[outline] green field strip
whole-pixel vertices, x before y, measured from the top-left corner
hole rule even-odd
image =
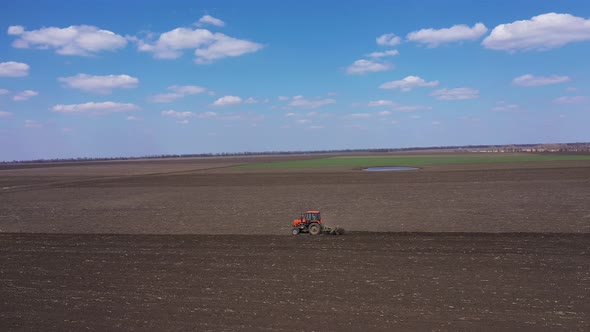
[[[241,168],[302,168],[325,167],[363,167],[386,166],[417,166],[451,164],[495,163],[529,162],[552,161],[581,161],[590,160],[590,155],[535,155],[513,156],[497,156],[483,155],[481,156],[426,156],[422,157],[418,156],[366,157],[334,157],[292,161],[250,164],[235,166]]]

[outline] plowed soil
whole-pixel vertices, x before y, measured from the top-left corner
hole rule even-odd
[[[410,172],[367,173],[348,168],[284,169],[236,169],[231,165],[312,157],[285,156],[35,165],[5,165],[0,168],[0,330],[211,330],[315,330],[319,331],[398,330],[490,331],[507,330],[550,331],[586,331],[590,325],[590,161],[460,165],[434,165]],[[304,209],[321,209],[326,224],[342,226],[352,233],[344,236],[290,236],[290,222]]]

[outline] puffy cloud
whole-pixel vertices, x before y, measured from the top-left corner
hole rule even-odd
[[[562,96],[564,97],[560,97],[553,100],[553,103],[558,104],[582,104],[586,103],[590,100],[588,97],[584,96]]]
[[[38,128],[42,128],[43,126],[44,125],[40,122],[32,120],[25,120],[24,127],[27,128],[31,129]]]
[[[172,92],[162,94],[158,94],[150,97],[149,100],[153,102],[160,103],[167,103],[184,97],[188,95],[193,95],[202,93],[206,91],[206,88],[198,86],[188,85],[180,86],[176,85],[166,88]]]
[[[529,20],[516,21],[511,23],[498,25],[492,31],[490,35],[483,40],[482,45],[487,48],[497,50],[502,50],[510,52],[534,50],[546,50],[560,47],[569,43],[580,41],[590,40],[590,19],[581,18],[568,14],[547,13],[533,17]]]
[[[241,98],[237,96],[225,96],[218,99],[211,104],[213,106],[224,106],[241,104],[243,102],[242,98]]]
[[[557,75],[542,77],[544,76],[535,76],[530,74],[526,74],[516,78],[512,82],[513,85],[529,87],[534,86],[540,86],[556,84],[568,82],[571,80],[568,76],[561,76]]]
[[[393,81],[384,83],[379,87],[382,89],[399,89],[405,92],[411,91],[414,87],[433,87],[438,85],[440,83],[437,81],[432,81],[428,82],[421,78],[417,76],[408,76],[401,80]]]
[[[369,60],[361,59],[357,60],[346,69],[346,72],[350,74],[363,74],[369,72],[376,72],[385,71],[393,69],[393,65],[385,63],[376,62]]]
[[[68,55],[76,55],[87,56],[95,54],[102,51],[113,51],[127,46],[127,40],[123,37],[110,31],[100,29],[94,26],[84,25],[78,26],[70,26],[66,28],[49,27],[36,30],[27,31],[21,26],[10,26],[8,30],[9,35],[17,36],[17,38],[12,44],[13,47],[20,48],[55,49],[57,54]]]
[[[384,116],[388,116],[394,113],[390,111],[381,111],[377,113],[379,114],[377,115]]]
[[[302,96],[294,96],[288,105],[288,106],[293,107],[295,107],[311,109],[319,108],[330,104],[336,103],[336,100],[330,98],[322,99],[309,99],[305,98]]]
[[[370,113],[354,113],[349,115],[350,118],[368,118],[372,116]]]
[[[206,24],[213,25],[218,27],[222,27],[225,26],[225,22],[217,18],[213,17],[209,15],[202,16],[196,24],[198,26],[208,25]]]
[[[207,118],[216,117],[217,115],[217,113],[210,111],[206,111],[208,112],[199,113],[195,115],[199,118]]]
[[[6,94],[10,93],[10,91],[5,89],[0,89],[0,95]]]
[[[30,66],[27,64],[18,62],[11,61],[5,62],[0,63],[0,77],[20,77],[27,76],[29,72]]]
[[[14,101],[25,101],[39,94],[37,91],[29,90],[25,90],[14,95],[13,98]]]
[[[197,49],[195,51],[196,58],[195,62],[199,64],[205,64],[213,62],[215,60],[227,57],[234,57],[243,55],[243,54],[255,52],[263,48],[264,46],[260,44],[246,40],[243,40],[227,36],[220,33],[216,33],[214,42],[206,47]]]
[[[249,104],[259,103],[257,102],[259,101],[253,98],[254,97],[251,97],[247,98],[244,102],[244,103]]]
[[[234,38],[221,33],[214,33],[206,29],[177,28],[161,34],[155,42],[140,40],[138,42],[138,49],[142,51],[154,53],[154,57],[162,59],[175,59],[181,57],[185,49],[193,49],[196,57],[195,62],[201,64],[210,63],[215,60],[227,57],[238,56],[257,51],[265,47],[260,44],[246,40]]]
[[[130,103],[121,103],[108,101],[106,102],[91,102],[79,104],[59,104],[52,107],[53,112],[72,114],[83,114],[102,115],[112,113],[116,113],[134,111],[139,110],[139,107],[137,105]]]
[[[401,38],[392,33],[387,33],[389,34],[384,34],[376,38],[376,40],[377,44],[385,46],[393,46],[397,45],[401,42]]]
[[[403,112],[407,112],[425,110],[432,110],[432,107],[428,106],[418,105],[404,105],[402,106],[396,106],[394,109],[394,110]]]
[[[163,111],[162,110],[161,115],[166,116],[177,118],[186,118],[193,117],[195,113],[186,111],[187,112],[179,112],[172,110],[166,110],[168,111]]]
[[[369,57],[376,58],[380,58],[384,57],[395,56],[399,55],[399,51],[397,50],[386,50],[388,51],[379,52],[375,52],[368,54]]]
[[[491,109],[494,111],[500,111],[498,112],[507,111],[514,111],[519,109],[519,106],[515,104],[507,104],[502,102],[497,104],[499,105]]]
[[[174,110],[168,110],[166,111],[162,111],[161,114],[162,116],[166,116],[180,119],[193,118],[191,117],[202,118],[209,118],[216,117],[218,113],[207,111],[209,112],[197,113],[187,111],[183,112],[179,112]]]
[[[359,103],[353,104],[353,106],[358,107],[374,107],[391,106],[396,105],[396,103],[392,101],[388,100],[377,100],[375,101],[371,101],[367,103]]]
[[[435,97],[440,100],[461,100],[474,99],[479,98],[479,90],[471,88],[460,87],[462,88],[445,89],[447,88],[437,90],[431,93],[430,95]]]
[[[12,113],[11,112],[1,111],[0,112],[0,118],[7,118],[12,116]]]
[[[111,93],[113,89],[120,88],[133,88],[137,87],[139,80],[136,78],[125,74],[119,75],[112,75],[96,76],[84,74],[76,74],[78,75],[67,77],[62,77],[58,78],[58,81],[63,83],[68,87],[90,92],[105,94]]]
[[[471,27],[464,25],[455,25],[450,28],[438,29],[423,29],[408,33],[407,38],[408,40],[427,45],[429,47],[436,47],[443,43],[447,43],[468,40],[476,40],[483,36],[488,30],[486,26],[480,22]]]

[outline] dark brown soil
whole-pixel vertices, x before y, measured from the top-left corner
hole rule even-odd
[[[275,160],[270,157],[252,157],[94,163],[27,168],[17,165],[0,169],[0,331],[9,330],[155,330],[218,331],[222,330],[411,331],[585,331],[590,330],[590,161],[429,166],[412,172],[367,173],[347,168],[287,169],[240,169],[230,165]],[[290,236],[291,222],[304,209],[320,209],[327,225],[345,227],[347,236]]]
[[[0,330],[57,330],[61,331],[164,330],[218,331],[225,330],[348,331],[587,331],[590,324],[590,268],[590,235],[556,234],[381,234],[318,236],[92,235],[0,234]]]

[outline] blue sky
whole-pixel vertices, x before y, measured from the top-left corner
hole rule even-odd
[[[222,152],[333,149],[590,141],[590,65],[590,3],[586,1],[345,1],[145,1],[141,3],[129,1],[45,1],[0,2],[0,160]]]

